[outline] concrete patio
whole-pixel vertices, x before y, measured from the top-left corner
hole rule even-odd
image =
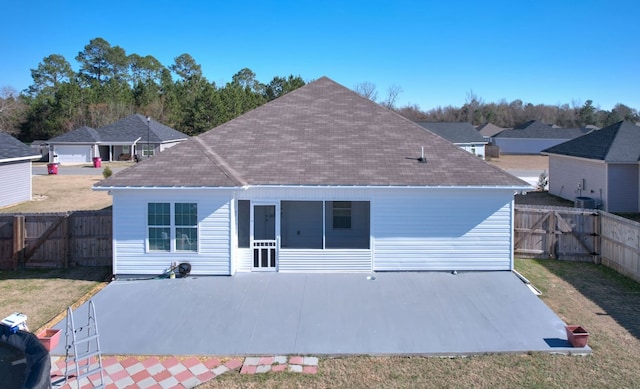
[[[315,274],[241,273],[230,277],[194,276],[180,279],[116,280],[93,297],[96,309],[103,355],[218,355],[222,356],[271,355],[424,355],[445,356],[499,353],[547,352],[552,353],[591,353],[589,348],[572,348],[567,341],[563,322],[512,272],[462,272],[456,275],[444,272],[418,272],[414,273],[377,273],[369,280],[370,274]],[[76,327],[87,321],[87,303],[74,312]],[[63,335],[52,355],[64,355],[65,340]],[[65,319],[55,327],[64,330]]]

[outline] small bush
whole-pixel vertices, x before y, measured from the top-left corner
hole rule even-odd
[[[103,171],[103,177],[106,178],[110,177],[113,173],[109,166],[106,166]]]

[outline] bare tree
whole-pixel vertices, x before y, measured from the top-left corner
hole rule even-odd
[[[7,86],[2,86],[0,89],[0,129],[9,133],[18,134],[20,122],[24,119],[24,115],[26,111],[26,106],[14,88]]]
[[[400,86],[396,85],[391,85],[387,90],[387,97],[381,104],[386,107],[392,109],[396,106],[395,105],[398,95],[403,92],[403,90]]]
[[[354,87],[354,91],[364,97],[370,100],[375,102],[377,99],[377,93],[375,84],[374,84],[370,82],[361,82],[363,83],[359,83]]]

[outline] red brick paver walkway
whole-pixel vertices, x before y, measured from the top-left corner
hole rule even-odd
[[[104,384],[105,389],[138,388],[192,388],[229,371],[240,369],[240,374],[255,374],[287,371],[308,374],[316,374],[318,370],[318,358],[307,356],[266,356],[260,357],[232,358],[223,361],[214,357],[199,358],[195,357],[183,358],[170,357],[166,358],[151,357],[118,359],[114,357],[102,357]],[[51,379],[53,388],[67,389],[78,388],[78,383],[74,376],[75,370],[74,366],[69,366],[70,377],[65,384],[65,359],[54,357],[52,361]],[[92,388],[101,382],[98,374],[80,380],[80,388]]]

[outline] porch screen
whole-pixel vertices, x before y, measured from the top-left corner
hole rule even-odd
[[[281,248],[323,249],[323,203],[320,201],[281,201]]]
[[[250,200],[238,200],[238,210],[237,230],[238,248],[250,248]]]
[[[325,237],[325,248],[369,249],[370,243],[370,203],[366,201],[327,201],[325,208],[325,222],[326,226]]]

